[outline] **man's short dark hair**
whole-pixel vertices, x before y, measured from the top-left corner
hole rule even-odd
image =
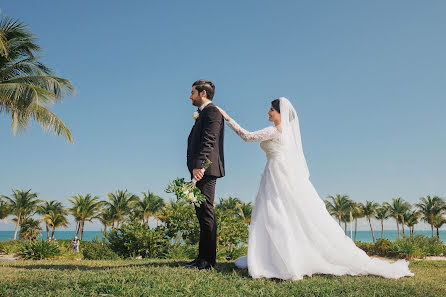
[[[204,90],[205,90],[207,95],[207,99],[212,100],[214,95],[215,90],[215,86],[214,85],[211,81],[207,80],[198,80],[194,82],[192,86],[195,86],[196,90],[200,93]]]

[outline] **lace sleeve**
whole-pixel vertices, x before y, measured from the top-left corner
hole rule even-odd
[[[280,135],[280,133],[275,127],[271,126],[258,131],[252,132],[250,132],[244,129],[236,122],[231,118],[227,123],[229,127],[245,141],[250,142],[259,142],[272,139],[279,139]]]

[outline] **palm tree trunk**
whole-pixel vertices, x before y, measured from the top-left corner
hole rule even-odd
[[[375,239],[373,229],[371,224],[371,220],[369,216],[368,218],[369,224],[371,229],[373,242],[375,243]]]
[[[79,222],[80,224],[79,220],[77,223],[76,221],[76,227],[75,231],[74,238],[76,238],[79,230]]]
[[[396,218],[397,227],[398,239],[400,238],[399,225],[398,219]]]
[[[45,222],[46,228],[46,235],[47,239],[46,239],[48,242],[49,238],[49,226],[47,222]]]
[[[51,237],[53,241],[54,239],[55,229],[55,225],[54,227],[53,225]]]
[[[440,228],[436,227],[436,235],[439,239],[439,229]]]
[[[354,241],[356,241],[357,227],[357,218],[355,218],[355,231],[354,235],[355,233],[354,237]]]
[[[433,230],[433,224],[431,224],[432,238],[434,237],[434,230],[433,232],[434,228]]]
[[[339,225],[341,226],[341,215],[338,216]]]
[[[16,226],[15,229],[14,236],[14,240],[16,240],[17,234],[17,232],[21,216],[21,212],[19,212],[19,213]]]
[[[82,220],[81,224],[80,233],[79,240],[82,241],[83,234],[84,228],[84,220]]]
[[[381,239],[383,239],[383,220],[381,220],[382,231],[381,234]]]
[[[347,221],[345,221],[344,224],[345,235],[347,235]]]
[[[104,237],[107,232],[107,224],[104,224]]]

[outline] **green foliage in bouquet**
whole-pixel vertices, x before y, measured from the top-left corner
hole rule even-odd
[[[198,207],[200,206],[200,204],[206,201],[205,197],[201,192],[195,185],[195,183],[191,182],[185,182],[184,178],[178,178],[171,182],[170,182],[168,186],[165,191],[167,193],[174,193],[178,200],[183,200],[187,202],[191,203]]]
[[[185,178],[176,178],[174,181],[170,182],[168,186],[165,190],[166,193],[174,193],[178,200],[183,200],[187,202],[191,203],[198,207],[200,206],[200,204],[206,201],[206,198],[196,186],[194,181],[189,182],[185,182]],[[209,160],[206,160],[203,165],[203,172],[213,163]]]
[[[104,242],[94,241],[92,241],[87,243],[82,251],[82,252],[84,259],[93,260],[114,260],[119,259],[119,256]]]
[[[157,257],[162,258],[166,252],[167,244],[166,230],[162,226],[151,229],[147,224],[138,222],[125,223],[119,228],[113,230],[106,234],[106,239],[108,240],[110,248],[121,257],[125,258],[134,257],[153,258]]]
[[[61,254],[61,250],[59,246],[56,242],[40,240],[38,241],[29,241],[25,242],[23,246],[20,249],[18,253],[23,259],[38,260],[51,258]]]

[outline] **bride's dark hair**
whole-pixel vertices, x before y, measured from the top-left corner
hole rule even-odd
[[[278,99],[276,99],[271,102],[273,108],[279,113],[280,113],[280,100]]]

